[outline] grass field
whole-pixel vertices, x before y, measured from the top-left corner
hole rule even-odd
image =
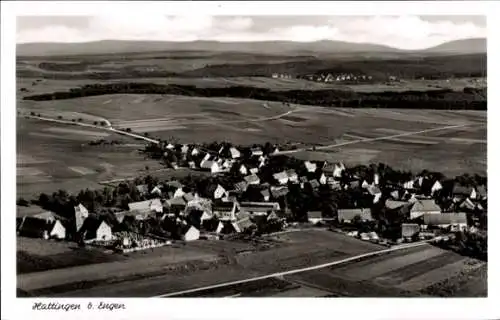
[[[376,138],[404,134],[451,125],[468,125],[464,127],[352,144],[334,148],[293,153],[296,158],[314,160],[343,161],[346,165],[365,164],[369,162],[382,162],[398,168],[418,171],[431,168],[452,176],[467,173],[486,174],[486,112],[474,111],[458,111],[375,109],[341,109],[306,106],[285,106],[279,103],[240,99],[219,98],[215,99],[152,95],[109,95],[67,100],[39,102],[21,101],[17,107],[21,110],[35,110],[42,113],[50,113],[53,117],[63,110],[66,119],[69,114],[110,120],[115,128],[129,128],[139,133],[148,133],[152,137],[167,139],[173,137],[182,143],[196,143],[229,140],[236,144],[298,142],[311,146],[322,146],[368,138]],[[158,162],[144,159],[138,152],[137,141],[102,130],[69,126],[18,118],[18,193],[23,196],[30,196],[42,192],[52,192],[60,188],[75,191],[88,187],[96,187],[98,181],[122,178],[144,173],[147,165],[152,172],[161,168]],[[101,138],[122,140],[125,145],[93,147],[86,145],[88,141]]]
[[[17,189],[18,195],[26,198],[38,197],[40,192],[51,193],[60,189],[64,189],[70,192],[76,192],[85,188],[100,188],[99,181],[128,177],[147,174],[145,167],[148,166],[151,171],[162,168],[158,162],[145,159],[138,151],[137,142],[133,139],[100,130],[56,124],[37,120],[18,118],[17,127]],[[127,143],[135,143],[135,145],[93,146],[88,145],[88,142],[96,139],[117,140]]]

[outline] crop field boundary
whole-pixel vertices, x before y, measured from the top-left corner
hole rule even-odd
[[[252,282],[262,280],[305,272],[320,269],[354,261],[382,254],[425,245],[434,240],[433,239],[410,244],[402,245],[390,248],[358,255],[344,259],[322,264],[309,267],[274,273],[262,276],[218,284],[176,292],[155,296],[156,298],[173,297],[202,291],[215,289]]]

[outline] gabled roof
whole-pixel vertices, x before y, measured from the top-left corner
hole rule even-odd
[[[167,203],[171,206],[185,206],[187,202],[183,197],[178,197],[171,199],[167,200]]]
[[[277,210],[281,209],[279,203],[275,202],[240,202],[240,207],[242,211],[251,212],[265,212]]]
[[[234,206],[234,202],[217,202],[212,205],[212,211],[215,212],[228,212],[232,211]]]
[[[308,215],[308,219],[321,219],[322,217],[322,212],[320,211],[310,211],[306,214]]]
[[[132,202],[128,204],[128,206],[130,211],[143,211],[150,210],[150,208],[151,200],[147,200],[143,201],[137,202]]]
[[[236,183],[234,187],[236,188],[234,189],[238,191],[245,192],[247,190],[248,186],[247,182],[245,181],[241,181],[237,183]]]
[[[25,217],[21,223],[20,227],[19,228],[20,235],[39,237],[43,236],[44,231],[49,231],[52,224],[47,222],[48,221],[32,217]]]
[[[467,223],[467,218],[465,213],[463,212],[459,212],[461,213],[453,213],[431,214],[424,214],[424,223],[428,225],[439,225],[458,224],[462,224]]]
[[[392,209],[391,210],[400,208],[407,204],[407,202],[401,201],[396,201],[388,199],[387,201],[386,199],[385,205],[388,209]]]
[[[286,187],[276,188],[271,188],[271,193],[274,198],[279,198],[277,197],[285,196],[287,195],[289,191],[288,187],[284,186]]]
[[[414,234],[419,232],[420,231],[420,227],[418,224],[412,223],[404,223],[401,225],[402,235],[404,237],[412,237]]]
[[[288,179],[288,175],[285,171],[281,171],[283,172],[280,172],[273,174],[273,176],[276,180],[280,181],[278,180]]]
[[[434,200],[430,199],[422,199],[420,200],[416,200],[412,208],[411,207],[411,212],[432,212],[441,211],[441,208],[436,204]]]
[[[261,195],[264,197],[270,197],[270,193],[268,189],[264,189],[260,191]]]
[[[257,175],[253,174],[250,175],[246,176],[245,175],[244,180],[248,183],[254,183],[260,181],[259,177]]]
[[[189,192],[190,193],[186,193],[183,195],[183,199],[187,202],[188,202],[194,199],[195,197],[193,193]]]
[[[58,215],[53,212],[49,211],[45,211],[45,212],[40,213],[33,216],[33,217],[47,221],[53,222],[57,220],[66,221],[67,219],[62,217]]]
[[[142,194],[144,194],[148,193],[148,186],[145,184],[140,184],[142,185],[137,185],[136,187],[138,191]]]
[[[297,174],[295,170],[293,169],[288,169],[290,170],[286,170],[286,173],[288,177],[298,176],[297,175]]]
[[[484,185],[481,185],[476,187],[476,192],[482,197],[486,197],[487,195],[487,191]]]
[[[366,220],[368,221],[373,220],[373,218],[371,214],[371,210],[368,208],[358,208],[354,209],[339,209],[338,212],[338,217],[339,221],[346,220],[353,220],[355,216],[359,215],[360,216],[362,220]]]
[[[377,186],[370,185],[367,189],[370,194],[373,195],[380,194],[381,192],[380,188],[377,187]]]

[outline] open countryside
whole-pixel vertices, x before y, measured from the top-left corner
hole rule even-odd
[[[17,76],[17,284],[19,297],[487,297],[487,130],[485,53],[444,55],[427,52],[378,52],[370,59],[363,54],[319,53],[313,57],[296,53],[194,51],[179,55],[175,51],[47,55],[51,44],[18,47]]]

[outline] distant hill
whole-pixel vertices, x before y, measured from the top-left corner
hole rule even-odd
[[[222,52],[242,52],[268,54],[284,54],[291,53],[295,54],[318,53],[385,52],[389,53],[394,52],[400,52],[400,50],[386,46],[374,44],[360,43],[353,43],[338,41],[320,41],[307,43],[301,42],[279,41],[253,42],[224,42],[210,41],[176,42],[138,41],[128,41],[107,40],[103,41],[82,43],[29,43],[17,45],[17,56],[41,56],[64,55],[83,55],[121,53],[131,53],[163,51],[199,51]]]
[[[475,38],[469,39],[459,40],[447,42],[437,46],[425,50],[423,51],[427,53],[458,54],[464,54],[487,53],[487,43],[486,38]]]

